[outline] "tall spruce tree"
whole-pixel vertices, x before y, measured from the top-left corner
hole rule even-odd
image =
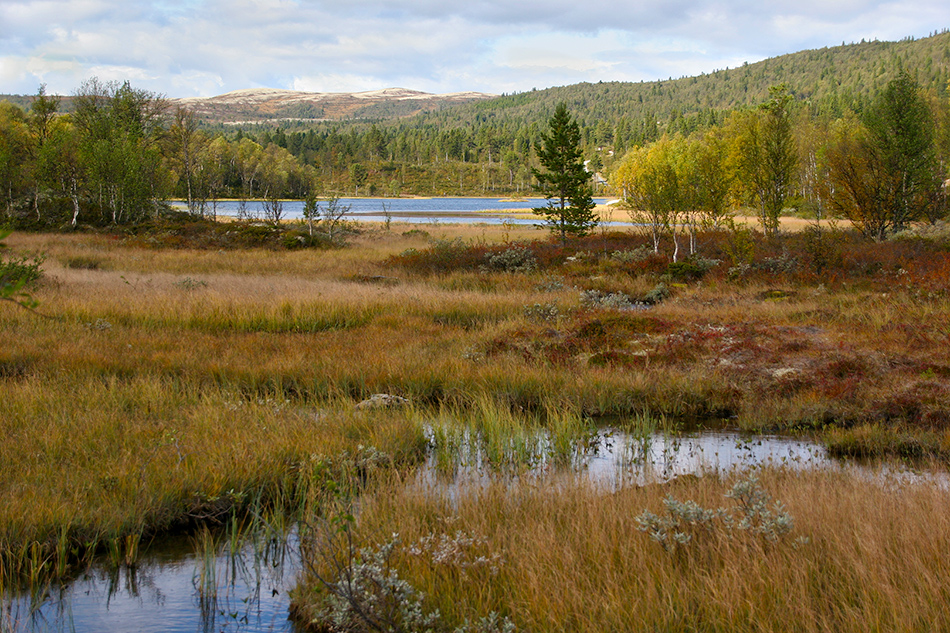
[[[761,161],[757,173],[759,184],[761,211],[761,222],[766,235],[773,235],[778,232],[781,212],[785,203],[794,191],[798,162],[793,134],[790,107],[793,100],[785,84],[769,88],[770,98],[761,108],[763,115],[760,140],[762,145],[760,152]]]
[[[534,213],[545,218],[545,224],[552,232],[560,236],[562,243],[566,243],[568,236],[584,236],[591,232],[598,224],[597,216],[593,213],[594,205],[591,192],[590,175],[584,166],[580,144],[581,135],[579,125],[571,117],[565,104],[561,102],[549,122],[550,132],[541,136],[541,142],[537,144],[536,149],[543,170],[531,170],[538,181],[537,190],[544,194],[548,202],[546,206],[532,209]]]
[[[939,188],[938,167],[936,159],[935,124],[930,108],[914,78],[905,69],[900,69],[897,76],[888,83],[883,92],[879,94],[865,120],[870,136],[874,155],[887,175],[886,190],[892,230],[901,231],[909,222],[922,218],[926,207],[932,203],[932,193]]]

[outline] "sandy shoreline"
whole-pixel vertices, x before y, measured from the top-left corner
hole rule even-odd
[[[613,224],[619,227],[633,224],[626,209],[618,208],[618,205],[608,204],[610,205],[597,205],[594,210],[602,222]],[[783,215],[780,219],[780,229],[788,231],[797,231],[815,223],[814,219],[809,219]],[[736,223],[758,229],[760,225],[757,215],[738,214],[733,216]],[[539,217],[520,209],[501,211],[515,218],[525,219]],[[821,220],[820,225],[827,228],[834,223],[841,227],[851,226],[848,220]]]

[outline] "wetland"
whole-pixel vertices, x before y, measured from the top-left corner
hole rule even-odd
[[[397,222],[356,227],[343,248],[205,248],[172,225],[150,234],[14,234],[6,240],[13,254],[43,254],[43,276],[31,290],[37,311],[0,304],[0,413],[5,441],[0,448],[0,585],[5,601],[0,630],[150,630],[223,630],[373,630],[355,614],[366,600],[387,606],[384,630],[552,631],[653,630],[932,630],[946,627],[950,505],[943,475],[950,448],[949,253],[941,239],[914,237],[877,244],[838,228],[755,239],[749,260],[736,260],[741,234],[724,230],[701,235],[702,255],[673,266],[630,229],[604,231],[564,246],[525,226],[418,226]],[[375,394],[388,394],[394,406],[360,407]],[[368,590],[382,576],[392,580],[385,590]]]

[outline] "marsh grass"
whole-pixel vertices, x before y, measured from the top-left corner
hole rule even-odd
[[[506,401],[483,396],[472,403],[442,408],[434,415],[423,414],[429,435],[432,452],[431,461],[437,473],[454,477],[462,468],[488,474],[516,474],[551,466],[560,468],[577,466],[587,453],[596,437],[596,430],[592,423],[569,406],[557,407],[550,405],[543,411],[528,412],[512,408]]]
[[[571,462],[597,417],[640,414],[653,420],[734,416],[738,424],[756,429],[880,426],[900,433],[876,435],[886,450],[901,433],[942,438],[950,424],[950,303],[942,248],[922,242],[869,245],[845,239],[840,266],[820,279],[804,270],[783,272],[761,267],[734,281],[718,266],[698,280],[670,285],[664,258],[611,255],[616,252],[636,253],[644,238],[623,233],[570,250],[546,241],[533,245],[538,271],[483,271],[484,251],[474,268],[417,273],[397,264],[400,252],[432,248],[432,239],[418,232],[364,231],[345,249],[212,251],[135,246],[118,236],[16,234],[7,240],[14,253],[46,253],[44,278],[35,293],[44,317],[0,305],[0,483],[0,558],[13,576],[70,574],[96,553],[114,548],[116,561],[133,560],[152,534],[248,512],[263,498],[275,507],[300,506],[296,494],[314,465],[367,445],[393,457],[394,468],[423,459],[427,431],[450,454],[474,438],[487,463],[517,470],[542,460]],[[462,258],[466,247],[502,252],[532,232],[502,237],[501,229],[444,226],[430,230],[448,260]],[[673,294],[647,311],[581,303],[581,291],[640,297],[667,280]],[[415,406],[404,412],[354,413],[355,403],[377,392],[408,397]],[[556,304],[557,318],[538,318],[524,307]],[[762,242],[757,258],[781,258],[783,246]],[[712,234],[702,243],[708,257],[718,258],[721,239]],[[938,442],[924,442],[924,455],[937,455]]]
[[[407,417],[358,416],[347,406],[332,402],[291,403],[281,396],[249,398],[236,392],[200,388],[190,389],[160,378],[143,377],[83,384],[80,390],[72,380],[27,380],[7,389],[0,406],[5,436],[11,438],[0,451],[4,467],[0,487],[18,491],[4,502],[0,522],[5,562],[13,573],[30,575],[63,569],[103,547],[115,564],[135,564],[141,536],[172,528],[223,520],[230,516],[269,507],[291,511],[300,471],[320,456],[339,453],[356,442],[380,447],[401,460],[420,460],[425,441],[419,426]],[[58,392],[62,399],[39,398],[37,390]]]
[[[276,518],[276,514],[255,502],[253,510],[243,515],[232,515],[224,525],[202,525],[189,536],[194,568],[192,579],[200,618],[203,630],[216,630],[229,625],[221,622],[249,622],[260,604],[265,582],[280,582],[281,577],[291,566],[286,563],[292,557],[296,536],[292,525]],[[298,516],[286,510],[279,511],[281,516]]]
[[[696,540],[685,557],[668,553],[638,528],[636,518],[646,511],[662,513],[666,496],[712,508],[722,506],[735,478],[689,477],[669,483],[607,493],[577,478],[536,486],[483,485],[445,497],[398,482],[363,500],[358,524],[359,536],[366,543],[385,543],[395,531],[404,545],[394,566],[400,577],[426,596],[426,609],[439,611],[448,629],[495,612],[509,617],[520,631],[644,631],[667,630],[728,631],[931,631],[950,627],[945,607],[950,591],[942,580],[949,570],[943,553],[950,544],[948,492],[939,486],[902,484],[845,473],[769,470],[758,472],[762,487],[794,520],[791,534],[775,542],[742,537]],[[319,584],[306,584],[294,595],[298,610],[311,614],[322,599]],[[467,566],[459,534],[482,545],[476,556],[497,558],[493,566]],[[413,543],[460,542],[458,556],[435,558]]]
[[[887,427],[879,425],[863,425],[845,429],[831,427],[825,430],[823,437],[830,453],[835,456],[847,458],[877,458],[885,456],[891,456],[905,459],[911,462],[924,459],[937,458],[944,460],[950,459],[950,430],[922,431],[899,427]]]

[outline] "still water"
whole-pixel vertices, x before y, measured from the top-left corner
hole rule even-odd
[[[73,581],[5,598],[0,616],[0,631],[133,633],[138,632],[202,633],[221,632],[277,632],[292,633],[298,630],[288,618],[289,600],[288,591],[295,585],[300,565],[294,536],[291,532],[277,548],[273,544],[264,551],[249,538],[235,556],[231,556],[226,543],[222,541],[212,556],[198,555],[194,539],[183,537],[170,538],[152,544],[135,567],[95,565]]]
[[[384,222],[388,211],[391,221],[418,224],[470,224],[475,223],[498,224],[505,222],[518,225],[536,225],[543,220],[537,217],[517,217],[531,214],[531,208],[546,206],[546,200],[542,198],[508,199],[504,198],[341,198],[339,204],[350,209],[345,219],[367,222]],[[243,205],[239,200],[217,201],[216,213],[221,216],[261,219],[266,217],[263,203],[259,201],[246,201]],[[283,219],[292,220],[303,219],[304,202],[300,201],[284,201],[283,206]],[[172,205],[183,209],[185,203],[181,201],[173,201]],[[606,204],[609,200],[605,198],[599,198],[594,200],[598,204]]]
[[[285,536],[247,539],[234,553],[223,538],[212,548],[198,546],[199,538],[177,538],[151,544],[136,568],[95,566],[74,580],[45,590],[4,597],[0,625],[1,632],[77,631],[209,633],[213,631],[251,633],[276,632],[292,633],[297,630],[288,618],[289,590],[295,585],[300,569],[299,551],[293,530]],[[436,449],[418,475],[418,483],[443,489],[480,483],[490,477],[506,476],[503,461],[518,453],[519,477],[543,477],[567,471],[587,478],[606,489],[657,482],[692,473],[708,475],[765,465],[802,469],[854,468],[830,458],[823,447],[809,439],[772,435],[748,435],[728,430],[704,430],[670,433],[660,432],[633,434],[602,427],[566,450],[556,447],[557,439],[540,432],[518,446],[509,445],[494,456],[483,440],[466,431],[452,449],[452,467],[447,470]],[[921,481],[945,480],[941,474],[931,478],[898,468],[886,476]]]

